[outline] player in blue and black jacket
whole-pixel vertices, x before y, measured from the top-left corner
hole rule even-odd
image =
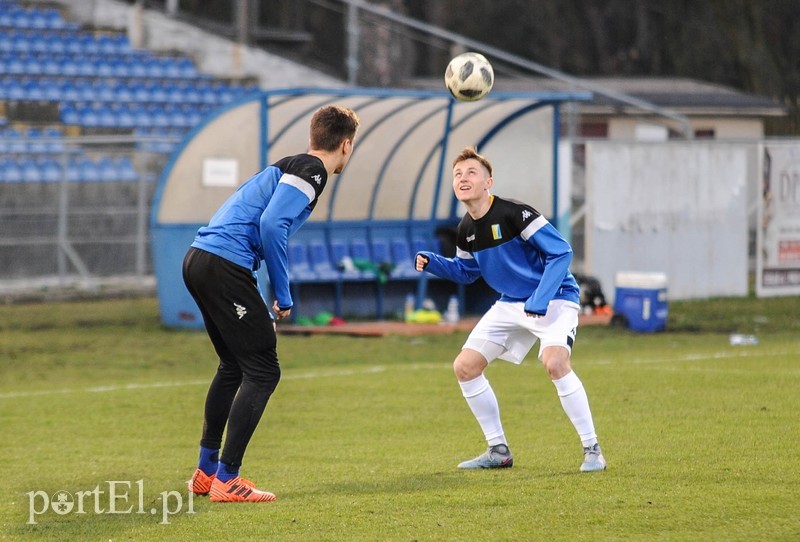
[[[457,229],[455,258],[448,258],[429,252],[418,252],[415,261],[416,269],[462,284],[470,283],[482,276],[488,285],[500,293],[500,297],[473,329],[454,363],[454,369],[464,396],[486,437],[488,449],[484,454],[459,464],[459,468],[471,469],[512,467],[513,461],[502,426],[497,399],[484,373],[489,363],[498,358],[520,364],[536,342],[540,341],[539,358],[555,386],[563,407],[582,441],[584,458],[580,471],[587,472],[606,470],[606,463],[599,446],[585,389],[571,367],[570,358],[578,323],[580,293],[578,285],[569,268],[572,257],[572,247],[536,209],[525,204],[496,197],[489,192],[494,183],[491,163],[469,146],[461,152],[453,163],[453,188],[457,199],[468,209]]]
[[[314,209],[331,175],[340,173],[352,154],[359,119],[351,109],[327,105],[317,110],[310,121],[309,152],[281,159],[244,182],[217,211],[206,226],[200,228],[184,260],[182,278],[201,311],[206,329],[219,358],[219,366],[207,394],[198,468],[189,483],[189,489],[196,494],[209,494],[214,502],[266,502],[275,500],[275,494],[255,488],[253,483],[238,475],[247,445],[280,378],[280,370],[276,349],[276,334],[272,316],[258,288],[255,273],[263,259],[275,299],[272,307],[276,319],[289,317],[293,305],[289,285],[287,257],[288,237],[303,225]],[[222,448],[223,431],[227,438]]]

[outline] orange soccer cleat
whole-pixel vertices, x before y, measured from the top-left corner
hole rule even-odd
[[[213,502],[271,502],[276,500],[276,496],[273,493],[256,489],[254,483],[251,481],[237,476],[224,483],[216,477],[212,482],[210,490],[210,500]]]
[[[188,482],[188,487],[189,491],[197,495],[207,495],[211,489],[212,483],[215,479],[216,475],[214,474],[208,475],[199,468],[194,473],[192,477]]]

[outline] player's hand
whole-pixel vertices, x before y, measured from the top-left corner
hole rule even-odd
[[[285,309],[281,309],[278,304],[277,300],[275,300],[273,306],[273,311],[277,320],[280,320],[288,317],[291,313],[291,307]]]
[[[415,268],[417,272],[422,272],[429,262],[429,258],[423,255],[417,254],[415,261]]]

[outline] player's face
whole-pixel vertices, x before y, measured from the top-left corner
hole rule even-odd
[[[478,160],[472,159],[468,159],[456,164],[453,170],[453,188],[457,199],[463,202],[479,200],[489,196],[488,190],[492,187],[493,179],[489,176],[488,172]]]

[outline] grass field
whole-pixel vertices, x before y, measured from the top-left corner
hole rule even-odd
[[[465,335],[370,338],[281,336],[278,341],[284,377],[247,452],[242,473],[278,495],[278,502],[259,505],[218,505],[198,497],[190,502],[184,484],[195,467],[204,395],[216,365],[206,334],[161,328],[154,299],[140,299],[0,306],[0,422],[6,478],[0,485],[0,540],[493,540],[727,540],[800,540],[800,470],[798,416],[800,377],[800,298],[761,300],[751,298],[671,303],[668,332],[644,335],[614,328],[586,327],[579,330],[573,361],[588,392],[609,468],[605,473],[580,474],[581,447],[543,370],[532,356],[520,367],[498,361],[486,372],[499,398],[507,435],[516,457],[513,470],[461,473],[454,465],[483,451],[485,444],[454,379],[450,364]],[[756,333],[761,341],[757,346],[729,346],[728,332]],[[58,506],[71,503],[73,509],[61,515]]]

